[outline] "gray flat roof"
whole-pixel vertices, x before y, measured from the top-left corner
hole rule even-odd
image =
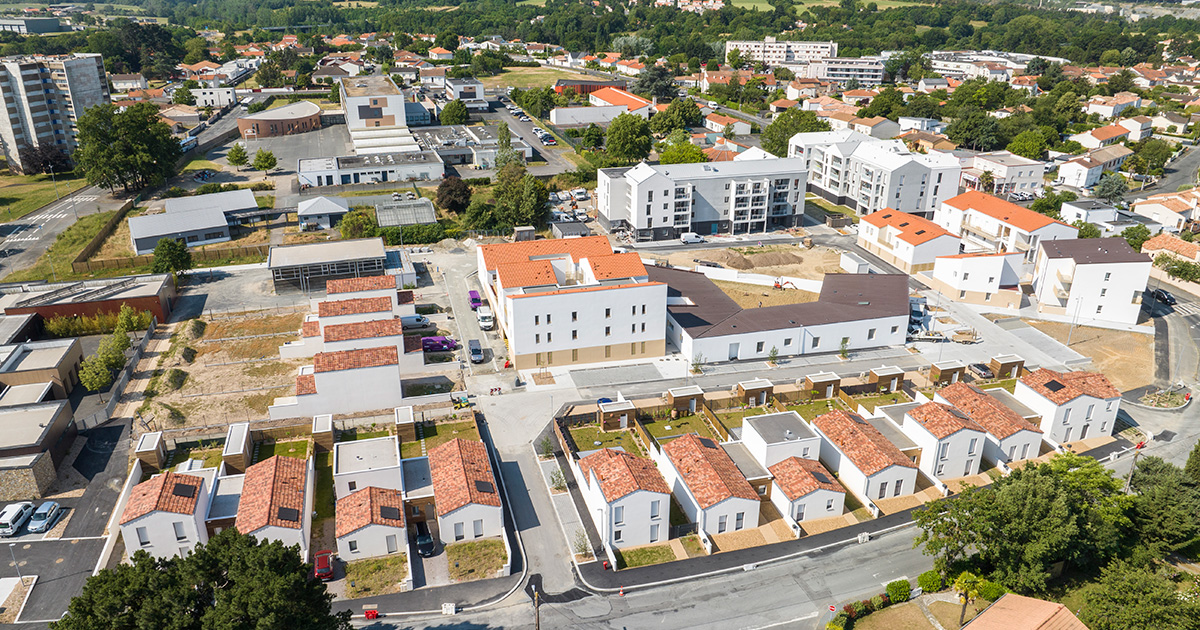
[[[143,452],[155,450],[161,441],[162,433],[157,431],[146,433],[139,437],[138,443],[135,449],[135,452]]]
[[[384,95],[398,95],[403,93],[387,75],[376,75],[372,76],[366,76],[344,77],[339,79],[348,96],[353,97]]]
[[[404,459],[402,465],[404,495],[406,499],[433,496],[433,489],[428,458],[424,457]]]
[[[257,204],[253,191],[247,188],[238,190],[167,199],[165,204],[166,214],[172,214],[182,212],[189,212],[202,209],[217,209],[223,211],[256,208]]]
[[[0,407],[6,407],[29,404],[39,403],[45,400],[53,385],[49,382],[9,386],[0,395]]]
[[[997,355],[991,358],[1001,363],[1021,362],[1025,360],[1018,355],[1014,354],[1004,354],[1002,355]]]
[[[46,344],[35,342],[29,342],[10,347],[0,348],[3,358],[3,364],[0,370],[6,373],[24,371],[54,369],[59,365],[71,349],[73,344]]]
[[[347,200],[341,197],[331,197],[320,196],[312,198],[306,199],[298,203],[297,210],[298,216],[307,216],[331,214],[344,213],[348,213],[349,209],[349,205]]]
[[[406,406],[402,407],[396,407],[394,410],[396,424],[410,424],[414,422],[414,414],[412,406]]]
[[[223,452],[223,456],[233,455],[242,453],[244,446],[247,432],[249,427],[247,423],[236,423],[229,425]]]
[[[188,232],[227,228],[228,221],[223,210],[214,206],[185,211],[170,211],[162,213],[132,217],[127,220],[132,238],[136,240],[173,235]]]
[[[268,269],[274,269],[288,267],[327,264],[348,261],[370,259],[382,259],[386,257],[382,238],[361,239],[332,241],[317,243],[277,246],[271,247],[268,258]]]
[[[378,168],[385,168],[391,166],[409,164],[442,163],[439,157],[435,151],[396,151],[398,152],[375,153],[365,155],[341,156],[335,158],[338,168],[344,169],[363,168],[373,167]]]
[[[244,482],[244,475],[233,475],[217,478],[212,490],[208,515],[206,520],[213,520],[236,517]]]
[[[1146,254],[1133,250],[1123,237],[1109,237],[1111,238],[1073,239],[1042,241],[1041,245],[1048,258],[1072,258],[1076,264],[1100,264],[1138,262],[1151,263],[1150,257]]]
[[[671,388],[667,391],[674,396],[686,396],[703,395],[703,389],[695,385],[682,387]]]
[[[382,227],[389,227],[437,223],[436,213],[432,202],[428,198],[421,197],[413,200],[396,200],[375,204],[378,225]]]
[[[744,423],[752,427],[757,434],[768,444],[772,444],[816,437],[807,423],[795,412],[788,411],[785,412],[744,417]]]
[[[31,313],[26,314],[14,315],[0,317],[0,342],[5,344],[12,343],[17,334],[25,328],[36,314]]]
[[[64,408],[69,406],[69,401],[52,401],[46,403],[0,408],[0,448],[14,448],[40,445],[53,424],[54,420]]]
[[[13,456],[0,458],[0,469],[21,468],[27,467],[34,463],[38,457],[44,455],[44,453],[33,453],[35,454]]]
[[[983,390],[988,394],[1013,411],[1024,418],[1041,416],[1037,412],[1027,407],[1006,390],[1001,388]]]
[[[886,438],[900,450],[909,450],[918,446],[897,427],[903,423],[903,417],[906,412],[920,405],[920,403],[908,403],[897,405],[891,405],[878,408],[879,411],[883,411],[887,418],[868,418],[867,421],[873,426]],[[890,422],[888,418],[892,419],[896,423]]]
[[[344,474],[399,466],[398,444],[396,437],[392,436],[371,439],[336,443],[334,450],[334,474]]]
[[[878,376],[887,376],[899,374],[903,374],[904,370],[896,366],[881,366],[878,368],[874,368],[870,370],[873,373]]]
[[[313,433],[322,432],[326,432],[332,429],[332,414],[322,414],[314,416],[312,427]]]
[[[748,480],[753,479],[759,479],[770,476],[768,471],[759,463],[741,442],[721,443],[721,448],[728,454],[744,477]]]

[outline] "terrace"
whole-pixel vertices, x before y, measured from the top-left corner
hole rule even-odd
[[[668,418],[647,421],[643,421],[643,425],[648,433],[657,441],[678,437],[690,433],[695,433],[702,437],[718,441],[717,439],[701,415],[693,415],[674,419]]]
[[[568,431],[577,448],[581,453],[606,448],[619,448],[631,454],[640,456],[645,454],[632,431],[627,429],[620,429],[612,431],[602,431],[597,424],[588,424],[569,428]]]

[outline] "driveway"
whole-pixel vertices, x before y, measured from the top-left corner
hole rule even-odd
[[[88,486],[76,505],[74,513],[64,532],[63,538],[96,537],[103,535],[127,475],[129,461],[131,420],[123,420],[101,427],[94,428],[80,435],[87,437],[87,442],[73,464],[74,468],[90,482]]]
[[[416,552],[415,542],[410,547],[410,557],[417,561],[413,563],[413,589],[450,585],[451,581],[449,573],[448,558],[443,544],[439,541],[436,555],[425,559]]]

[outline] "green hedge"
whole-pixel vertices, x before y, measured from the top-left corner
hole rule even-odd
[[[923,592],[930,593],[940,591],[943,587],[944,582],[940,573],[934,569],[923,573],[918,578],[918,585]]]
[[[993,602],[997,600],[1008,592],[1004,586],[995,582],[985,580],[978,586],[978,594],[980,598]]]
[[[447,237],[445,227],[440,223],[421,225],[411,225],[400,227],[385,227],[379,229],[379,234],[388,246],[427,244],[439,242]]]
[[[911,593],[911,586],[907,580],[897,580],[886,584],[886,592],[890,601],[894,603],[900,603],[908,600]]]
[[[1162,269],[1172,278],[1179,279],[1191,282],[1200,282],[1200,264],[1185,261],[1165,253],[1160,253],[1154,260],[1153,265]]]

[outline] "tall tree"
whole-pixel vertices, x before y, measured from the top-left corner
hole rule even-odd
[[[1128,186],[1124,178],[1112,172],[1105,172],[1095,186],[1094,191],[1094,195],[1111,203],[1116,203],[1122,200],[1128,191]]]
[[[185,243],[179,240],[170,238],[162,238],[156,245],[153,254],[152,271],[159,274],[166,273],[174,274],[191,269],[193,265],[192,256]]]
[[[634,84],[633,91],[649,98],[669,99],[677,94],[677,87],[674,81],[674,77],[667,68],[655,65],[648,68],[639,75]]]
[[[603,144],[605,136],[604,130],[592,122],[584,131],[581,139],[583,147],[587,149],[599,149]]]
[[[665,111],[655,114],[650,121],[650,127],[653,132],[660,135],[666,135],[676,129],[686,129],[700,124],[702,113],[694,100],[689,98],[675,98]]]
[[[665,164],[694,163],[707,162],[708,158],[701,148],[689,142],[684,142],[671,145],[663,150],[660,154],[660,163]]]
[[[434,42],[434,46],[443,48],[450,51],[456,51],[459,45],[459,36],[455,33],[451,31],[443,31],[437,35]]]
[[[1031,159],[1040,160],[1043,156],[1047,148],[1045,137],[1040,131],[1031,129],[1020,133],[1007,145],[1006,149],[1014,154]]]
[[[342,239],[347,240],[373,237],[377,235],[378,227],[375,217],[366,210],[356,209],[345,215],[337,225]]]
[[[1125,239],[1135,251],[1141,251],[1142,245],[1153,236],[1144,224],[1137,224],[1123,230],[1120,236]],[[1195,449],[1188,461],[1189,472],[1200,484],[1200,456]],[[1197,459],[1193,468],[1193,458]]]
[[[182,86],[176,90],[172,99],[173,103],[177,104],[194,105],[196,102],[196,98],[187,86]]]
[[[226,160],[230,165],[235,166],[240,172],[240,168],[248,163],[248,156],[244,146],[240,143],[235,143],[228,151],[226,155]]]
[[[830,130],[829,124],[817,118],[814,112],[791,108],[782,113],[764,129],[761,135],[761,145],[764,150],[778,157],[786,157],[788,150],[788,144],[791,138],[798,133],[804,133]]]
[[[498,170],[501,169],[506,165],[514,162],[519,163],[523,161],[521,155],[512,146],[512,135],[507,123],[502,121],[498,126],[497,135],[498,145],[495,160],[494,168]]]
[[[612,157],[627,163],[635,162],[646,158],[649,154],[652,146],[651,133],[648,122],[641,117],[626,113],[620,115],[613,120],[608,129],[606,136],[606,151]]]
[[[1200,441],[1198,441],[1190,453],[1184,469],[1186,474],[1191,478],[1193,483],[1200,486]],[[1140,251],[1140,246],[1134,249]]]
[[[460,213],[467,208],[471,200],[471,187],[458,177],[451,176],[443,179],[437,188],[436,199],[439,206],[451,212]]]
[[[959,623],[960,628],[965,622],[965,617],[967,605],[975,600],[979,595],[979,591],[982,581],[978,576],[968,571],[963,571],[955,580],[953,586],[954,591],[958,593],[962,604]]]
[[[255,154],[252,165],[253,169],[261,171],[265,173],[273,169],[277,166],[277,159],[273,152],[260,148]]]
[[[159,118],[157,105],[145,101],[129,107],[124,112],[118,112],[114,105],[106,104],[91,107],[79,118],[77,135],[78,145],[74,153],[75,162],[84,173],[89,183],[114,189],[119,185],[127,191],[136,190],[159,183],[174,173],[175,165],[181,154],[180,144],[171,134],[169,127]]]
[[[440,122],[444,125],[459,125],[466,124],[469,119],[469,113],[464,103],[460,99],[456,99],[446,104],[439,115]]]
[[[266,62],[260,66],[254,78],[260,86],[270,88],[283,87],[284,83],[284,78],[282,70],[278,64],[274,62]]]
[[[1200,612],[1196,604],[1179,597],[1174,583],[1154,571],[1152,567],[1137,567],[1124,560],[1117,560],[1104,568],[1099,581],[1084,591],[1084,605],[1080,613],[1080,620],[1093,630],[1124,630],[1135,628],[1142,630],[1193,630],[1199,626]]]

